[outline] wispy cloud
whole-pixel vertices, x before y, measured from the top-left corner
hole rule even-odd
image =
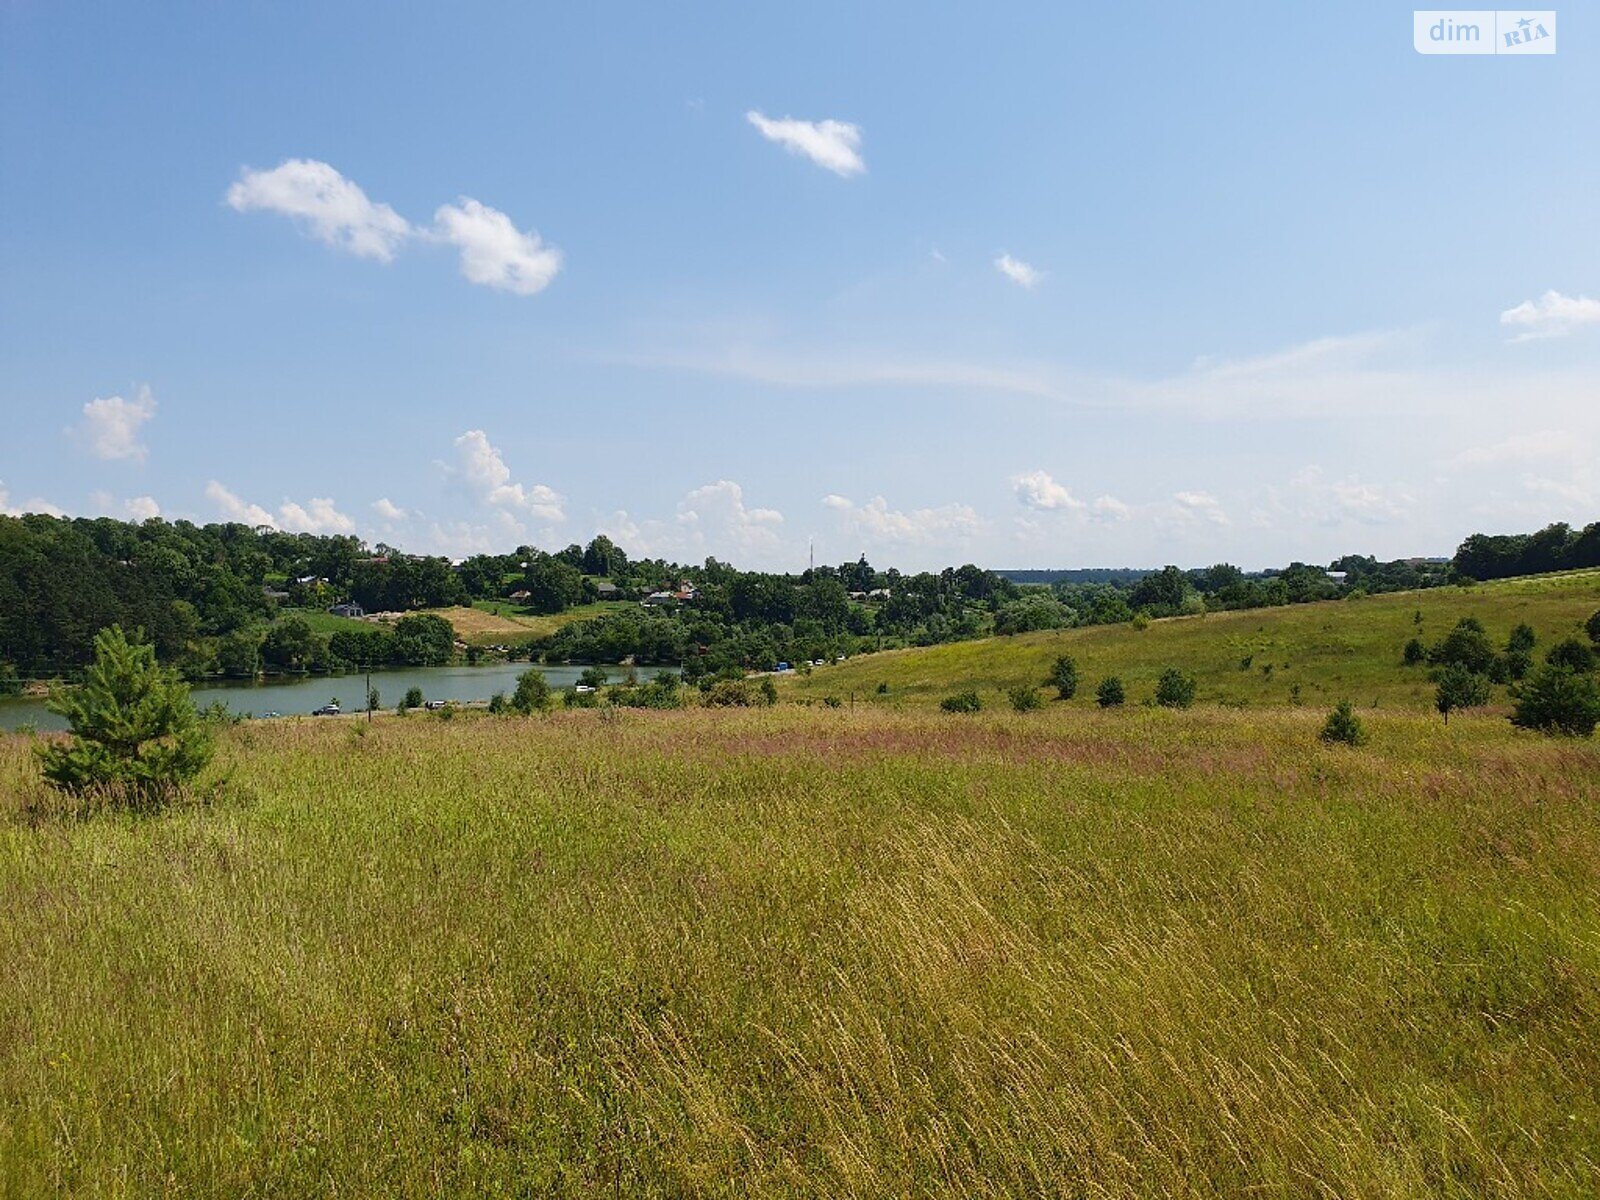
[[[157,406],[149,388],[142,385],[131,401],[119,395],[95,399],[83,405],[81,422],[67,430],[68,434],[91,456],[104,460],[131,460],[143,462],[149,450],[139,439],[141,427],[154,417]]]
[[[1582,326],[1600,324],[1600,301],[1583,296],[1568,296],[1550,289],[1536,300],[1528,300],[1500,313],[1500,324],[1517,332],[1510,340],[1518,342],[1563,336]]]
[[[859,151],[862,139],[860,129],[854,124],[834,120],[810,121],[786,117],[773,120],[755,109],[746,113],[747,120],[768,140],[783,146],[790,152],[807,158],[814,163],[843,177],[865,173],[866,166]]]
[[[1044,273],[1027,262],[1015,258],[1008,253],[1003,253],[993,261],[996,269],[1014,283],[1026,289],[1034,289],[1043,279]]]
[[[294,219],[312,236],[329,245],[361,257],[391,262],[400,244],[414,232],[408,222],[386,204],[372,202],[363,189],[324,161],[293,158],[270,170],[244,169],[227,194],[227,202],[238,212],[269,211]]]

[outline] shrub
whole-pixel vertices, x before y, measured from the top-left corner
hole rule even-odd
[[[1403,653],[1403,661],[1405,665],[1410,666],[1417,665],[1425,661],[1428,656],[1427,649],[1420,639],[1413,637],[1406,643]]]
[[[1538,641],[1533,629],[1527,623],[1519,623],[1508,637],[1506,647],[1507,653],[1519,651],[1530,653]]]
[[[881,682],[877,685],[876,694],[881,695],[888,695],[890,692],[890,688],[888,682]]]
[[[971,713],[980,711],[982,707],[982,700],[976,691],[968,689],[949,696],[943,699],[940,706],[943,711],[955,713]]]
[[[1326,743],[1356,746],[1364,744],[1367,739],[1365,731],[1359,718],[1353,711],[1351,703],[1347,700],[1341,700],[1329,715],[1320,734],[1320,739]]]
[[[367,711],[374,712],[380,709],[381,705],[381,700],[379,691],[376,687],[368,688],[367,699]]]
[[[714,682],[705,694],[705,704],[714,707],[741,707],[750,706],[753,701],[753,694],[749,682],[744,679],[725,679]]]
[[[1487,703],[1490,695],[1490,683],[1486,676],[1473,671],[1459,663],[1451,663],[1440,673],[1435,699],[1436,708],[1443,715],[1447,725],[1450,712],[1457,709],[1476,707]]]
[[[593,688],[598,689],[604,686],[608,679],[608,673],[604,668],[597,666],[591,666],[585,668],[581,673],[578,680],[579,684]]]
[[[760,688],[762,702],[768,706],[776,705],[778,698],[778,694],[776,686],[772,678],[768,676],[763,678]]]
[[[1020,685],[1010,689],[1008,695],[1012,708],[1019,713],[1033,711],[1041,708],[1043,703],[1038,688],[1030,685]]]
[[[1600,645],[1600,610],[1598,610],[1589,617],[1585,625],[1585,629],[1592,642]]]
[[[1187,708],[1193,703],[1197,689],[1197,683],[1193,677],[1185,674],[1176,667],[1167,667],[1158,679],[1155,695],[1156,702],[1164,707],[1175,708]]]
[[[552,699],[551,689],[542,672],[535,668],[531,668],[518,677],[517,684],[511,700],[512,707],[518,712],[524,715],[546,711],[551,707]]]
[[[1580,674],[1594,670],[1595,660],[1594,652],[1588,645],[1576,638],[1569,637],[1553,646],[1546,656],[1547,664],[1563,667]]]
[[[1592,736],[1600,717],[1600,688],[1592,678],[1559,665],[1546,663],[1521,687],[1511,721],[1515,725],[1548,733],[1579,737]]]
[[[580,693],[574,690],[566,690],[563,694],[563,707],[570,709],[591,709],[599,706],[599,695],[593,692]]]
[[[1070,699],[1075,695],[1078,684],[1078,672],[1074,659],[1069,655],[1064,654],[1056,657],[1045,683],[1057,689],[1058,698],[1063,700]]]
[[[1148,628],[1149,624],[1149,619],[1144,613],[1138,613],[1131,618],[1131,626],[1135,631],[1142,632]]]
[[[413,686],[407,690],[399,706],[401,710],[420,708],[424,702],[424,697],[421,688]]]
[[[175,674],[158,666],[154,648],[137,640],[130,643],[119,626],[112,626],[95,636],[95,657],[80,687],[53,695],[47,707],[68,720],[72,736],[67,742],[47,745],[38,751],[45,779],[58,788],[76,793],[102,788],[124,801],[139,805],[158,802],[194,779],[209,762],[214,751],[211,731],[196,711],[187,686]]]
[[[1110,676],[1101,680],[1096,689],[1096,699],[1100,707],[1105,708],[1120,706],[1125,703],[1125,688],[1119,677]]]
[[[823,703],[825,707],[832,709],[837,709],[842,707],[842,702],[841,698],[835,695],[828,695],[823,698]]]
[[[493,694],[488,702],[488,710],[491,714],[500,715],[505,713],[509,707],[508,701],[505,693],[501,691]]]

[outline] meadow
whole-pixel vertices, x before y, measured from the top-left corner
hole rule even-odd
[[[1358,597],[1345,600],[1162,619],[1142,629],[1126,623],[985,639],[865,655],[783,679],[785,698],[817,699],[830,695],[892,707],[929,706],[957,689],[976,688],[987,703],[1003,704],[1006,689],[1043,682],[1056,655],[1071,654],[1082,680],[1075,704],[1093,706],[1095,682],[1112,673],[1124,679],[1130,704],[1150,698],[1163,667],[1176,666],[1197,678],[1199,703],[1257,706],[1321,705],[1347,699],[1359,708],[1428,709],[1435,691],[1426,666],[1403,666],[1403,646],[1414,637],[1431,646],[1465,616],[1478,618],[1498,648],[1518,623],[1528,623],[1538,635],[1537,658],[1562,637],[1587,638],[1582,625],[1600,606],[1600,571],[1579,571],[1469,585]]]
[[[225,737],[216,794],[153,817],[62,815],[36,780],[27,738],[0,738],[0,1194],[113,1196],[554,1195],[1592,1196],[1600,1183],[1600,747],[1521,733],[1497,717],[1371,713],[1365,749],[1322,746],[1319,710],[1053,708],[972,715],[788,706],[753,711],[573,711],[526,719],[479,716],[237,726]]]
[[[1600,745],[1514,730],[1500,705],[1439,721],[1424,669],[1401,666],[1399,648],[1475,614],[1499,643],[1522,620],[1549,646],[1600,607],[1600,574],[1590,574],[967,643],[863,657],[784,681],[785,701],[857,693],[859,703],[736,710],[571,710],[523,719],[470,712],[355,722],[289,720],[227,727],[207,787],[156,816],[69,807],[39,782],[31,737],[0,735],[0,1195],[169,1196],[1594,1196],[1600,1187]],[[1014,714],[997,689],[1037,681],[1059,652],[1077,657],[1085,685],[1076,699]],[[1139,704],[1167,663],[1197,675],[1202,703],[1179,712]],[[1353,697],[1370,739],[1359,749],[1319,741],[1327,699]],[[939,697],[972,685],[991,702],[976,716],[939,713]],[[1128,707],[1096,709],[1092,683],[1110,672],[1129,681]]]

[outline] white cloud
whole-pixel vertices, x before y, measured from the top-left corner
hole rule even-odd
[[[1132,511],[1128,505],[1110,495],[1102,495],[1093,502],[1091,510],[1094,519],[1106,523],[1120,522],[1129,519]]]
[[[280,508],[278,525],[282,528],[292,532],[301,532],[320,535],[349,534],[355,532],[355,523],[349,516],[337,510],[335,503],[331,498],[310,498],[304,506],[287,499]]]
[[[1087,507],[1083,502],[1075,498],[1065,486],[1058,483],[1043,469],[1015,476],[1011,481],[1017,500],[1026,507],[1037,510],[1052,511],[1059,510],[1081,512]]]
[[[1024,261],[1014,258],[1007,252],[994,259],[995,268],[1013,282],[1026,289],[1032,289],[1042,282],[1043,272]]]
[[[143,462],[149,449],[139,441],[140,427],[153,418],[157,406],[148,386],[141,386],[133,399],[128,400],[119,395],[95,399],[82,405],[82,422],[68,430],[69,435],[93,457],[104,460],[131,460]]]
[[[18,517],[28,514],[40,514],[58,517],[66,515],[64,510],[44,499],[35,497],[15,507],[11,506],[9,492],[4,483],[0,480],[0,515]]]
[[[253,525],[275,525],[273,515],[265,509],[245,501],[216,480],[207,482],[205,496],[212,501],[225,521]]]
[[[536,232],[519,232],[506,214],[464,196],[457,205],[442,205],[435,214],[434,236],[460,249],[460,273],[471,282],[522,295],[532,295],[544,289],[562,268],[562,251],[544,244]]]
[[[371,508],[386,522],[394,523],[407,519],[407,511],[385,497],[372,502]]]
[[[1537,300],[1528,300],[1500,313],[1500,324],[1518,332],[1511,340],[1519,342],[1566,335],[1581,326],[1600,324],[1600,301],[1583,296],[1568,296],[1554,290],[1548,290]]]
[[[399,245],[414,232],[408,222],[387,205],[373,202],[359,186],[326,163],[314,160],[291,159],[268,171],[246,168],[227,193],[227,201],[237,212],[270,211],[292,218],[320,241],[358,256],[391,261]]]
[[[1229,517],[1216,497],[1209,492],[1201,491],[1183,491],[1174,494],[1173,499],[1177,513],[1182,519],[1203,521],[1220,526],[1226,526],[1231,523]]]
[[[890,509],[884,496],[877,496],[860,505],[839,494],[824,496],[821,503],[836,514],[843,530],[874,543],[890,545],[915,545],[964,543],[983,531],[985,523],[972,506],[956,503],[907,511]]]
[[[161,510],[157,502],[151,496],[145,495],[131,498],[123,502],[122,509],[130,520],[140,522],[161,516]]]
[[[564,498],[552,488],[542,484],[527,486],[511,480],[511,472],[497,449],[482,430],[469,430],[455,439],[456,463],[451,472],[469,492],[482,502],[507,514],[524,514],[548,523],[559,523],[565,519]]]
[[[816,164],[843,177],[847,177],[865,172],[866,166],[860,154],[861,132],[855,124],[828,119],[816,122],[791,118],[771,119],[755,109],[746,113],[747,120],[767,139],[783,146],[790,152],[806,157]]]
[[[1583,440],[1573,433],[1554,430],[1541,430],[1529,433],[1514,435],[1494,444],[1470,448],[1449,459],[1446,465],[1456,467],[1489,465],[1573,456],[1588,453]]]
[[[776,509],[746,506],[742,485],[726,479],[704,485],[689,492],[679,504],[676,520],[689,534],[693,544],[710,548],[723,547],[744,554],[754,554],[775,548],[779,539],[778,528],[785,519]]]
[[[355,525],[352,519],[337,509],[331,498],[311,498],[303,505],[286,498],[276,515],[261,506],[244,500],[218,481],[212,480],[206,485],[205,494],[213,503],[224,520],[256,526],[270,526],[286,531],[325,535],[354,533]]]

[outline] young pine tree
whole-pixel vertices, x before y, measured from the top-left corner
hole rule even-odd
[[[162,801],[196,777],[210,761],[214,750],[212,735],[191,701],[189,689],[175,674],[158,666],[153,646],[128,640],[119,625],[102,630],[95,639],[95,658],[81,686],[57,694],[49,701],[50,710],[66,718],[72,732],[68,742],[49,744],[38,751],[44,776],[54,786],[74,794],[102,789],[126,803],[142,806]]]

